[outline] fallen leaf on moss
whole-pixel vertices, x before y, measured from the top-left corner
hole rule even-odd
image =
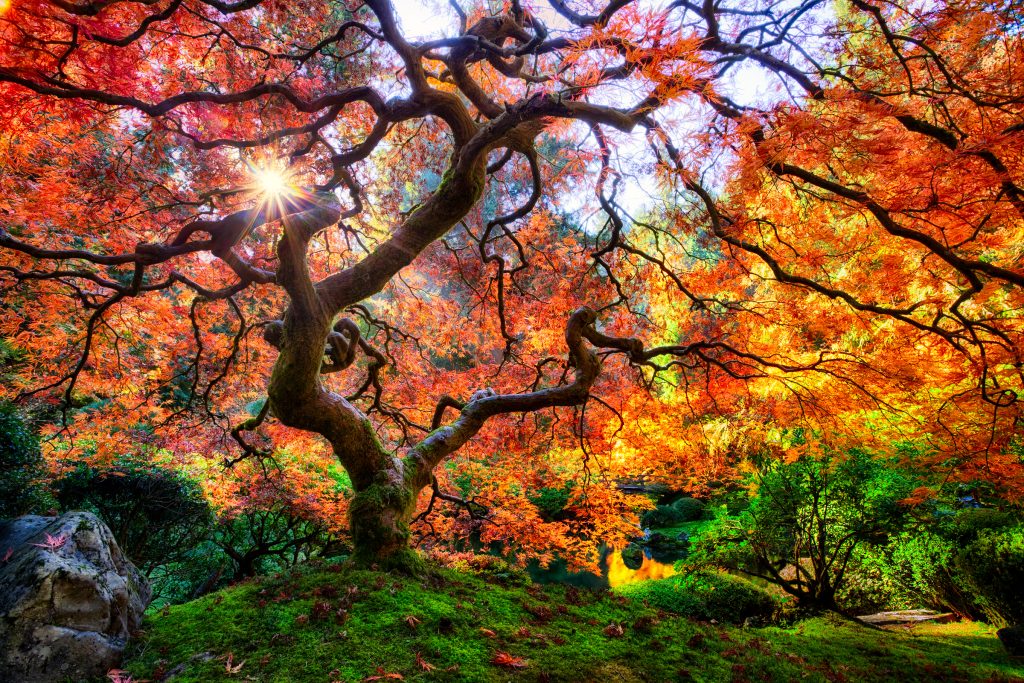
[[[415,656],[417,665],[424,671],[428,672],[436,669],[436,666],[428,662],[423,658],[418,651]]]
[[[506,652],[499,651],[491,658],[491,663],[503,667],[516,669],[525,668],[527,664],[526,660],[514,656]]]
[[[624,629],[620,624],[613,622],[603,629],[603,633],[608,637],[615,638],[621,638],[624,634]]]

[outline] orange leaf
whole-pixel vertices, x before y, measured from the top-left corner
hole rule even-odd
[[[514,656],[506,652],[499,651],[491,658],[491,663],[503,667],[515,669],[525,668],[527,664],[526,660]]]
[[[428,662],[423,658],[418,651],[415,656],[416,656],[416,661],[419,667],[424,671],[428,672],[436,669],[436,666]]]

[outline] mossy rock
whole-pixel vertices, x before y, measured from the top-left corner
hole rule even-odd
[[[630,543],[621,553],[622,560],[626,567],[632,570],[638,570],[642,566],[644,558],[644,551],[642,547],[635,543]]]

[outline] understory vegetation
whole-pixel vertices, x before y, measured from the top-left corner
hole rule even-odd
[[[639,569],[649,556],[663,565],[675,565],[676,576],[619,586],[616,592],[686,617],[723,622],[767,624],[828,610],[853,615],[896,609],[929,608],[1000,627],[1024,622],[1024,520],[1019,511],[983,488],[951,485],[924,502],[912,499],[921,478],[873,453],[855,450],[783,462],[765,459],[743,480],[715,488],[701,500],[666,489],[648,494],[654,504],[642,511],[644,496],[635,496],[640,522],[622,556],[628,569]],[[238,581],[292,569],[312,561],[338,561],[352,553],[346,534],[281,501],[280,492],[252,491],[245,505],[220,510],[210,505],[199,482],[185,475],[126,456],[105,469],[79,464],[48,480],[32,426],[10,407],[0,406],[0,430],[7,445],[0,453],[10,465],[0,475],[2,509],[45,514],[84,509],[96,513],[108,525],[126,554],[154,584],[153,610],[189,601]],[[540,514],[549,519],[572,519],[576,513],[568,489],[544,490],[534,498]],[[498,544],[475,546],[480,558],[517,560],[515,554]],[[433,554],[449,552],[442,546],[434,546]],[[349,495],[341,482],[338,496]]]
[[[335,556],[347,548],[341,536],[298,506],[284,504],[281,490],[271,488],[273,480],[263,481],[264,487],[248,491],[242,505],[214,508],[197,479],[139,457],[121,456],[104,468],[78,463],[65,467],[58,476],[48,475],[32,425],[8,404],[0,405],[0,518],[24,514],[53,514],[82,509],[97,514],[110,528],[120,547],[153,585],[153,608],[184,602],[244,578],[271,573],[319,556]]]

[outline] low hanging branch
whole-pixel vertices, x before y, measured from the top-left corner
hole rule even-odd
[[[845,410],[853,394],[889,415],[901,411],[888,393],[939,394],[969,429],[935,418],[960,459],[960,433],[972,433],[975,474],[1017,429],[1022,389],[1020,232],[1024,112],[1018,95],[1024,52],[1012,32],[1018,10],[1002,1],[937,7],[906,28],[904,3],[852,2],[851,16],[838,20],[819,0],[642,3],[631,0],[487,4],[452,1],[452,27],[441,39],[410,40],[390,0],[273,9],[277,29],[267,34],[266,0],[133,3],[59,0],[0,22],[0,120],[8,123],[12,163],[0,165],[7,193],[0,200],[0,322],[5,338],[23,339],[48,326],[23,293],[36,292],[62,321],[51,342],[69,348],[50,371],[16,371],[20,397],[63,390],[66,411],[82,378],[104,373],[125,397],[152,375],[160,385],[126,415],[191,379],[191,397],[165,412],[179,422],[198,409],[198,431],[234,414],[245,416],[229,433],[241,453],[227,463],[272,455],[253,434],[269,421],[323,437],[353,482],[350,516],[358,556],[369,562],[406,558],[418,493],[483,513],[439,486],[433,470],[500,416],[595,404],[618,421],[615,440],[631,427],[626,388],[673,385],[698,425],[726,394],[759,421],[818,418]],[[742,68],[782,86],[770,102],[753,102],[730,72]],[[288,176],[282,191],[249,191],[247,171],[265,164]],[[781,386],[799,406],[780,418],[765,386]],[[613,367],[616,397],[592,395],[604,361]],[[220,320],[198,320],[197,299],[228,302]],[[557,334],[567,311],[565,357],[535,345]],[[273,351],[249,344],[250,320],[266,321],[262,336]],[[161,373],[169,354],[194,354],[193,365]],[[234,404],[265,392],[266,399],[254,418]],[[139,312],[148,305],[169,319],[166,334]],[[219,366],[203,393],[200,359]],[[132,332],[131,352],[121,352],[118,324]],[[102,363],[108,330],[119,362]],[[483,378],[500,388],[460,395]],[[835,390],[831,406],[814,394],[825,385]],[[67,167],[51,164],[54,149],[66,150]],[[1005,463],[997,476],[1012,481],[1018,471]],[[625,140],[644,133],[650,151]],[[175,315],[190,327],[175,338]]]

